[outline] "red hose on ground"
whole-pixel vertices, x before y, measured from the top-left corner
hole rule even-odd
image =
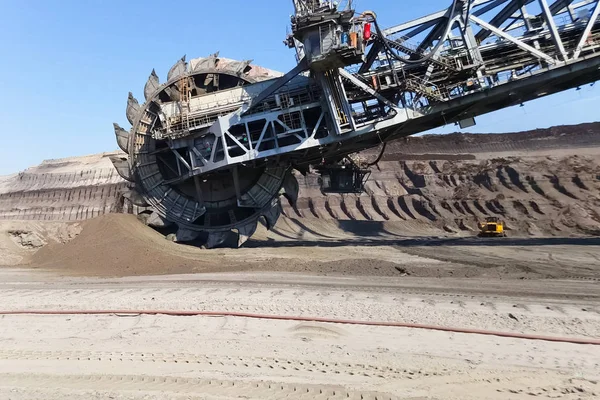
[[[336,319],[319,317],[291,316],[257,314],[240,312],[200,311],[154,310],[16,310],[14,311],[0,311],[0,315],[22,315],[26,314],[35,315],[92,315],[125,314],[181,316],[206,316],[237,317],[259,319],[282,320],[309,322],[316,322],[342,324],[372,326],[396,327],[422,329],[449,332],[471,334],[488,335],[501,337],[577,344],[600,345],[600,339],[557,337],[528,334],[505,332],[492,331],[476,329],[446,327],[431,325],[410,323],[394,322],[368,321]]]

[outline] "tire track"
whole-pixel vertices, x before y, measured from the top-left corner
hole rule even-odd
[[[0,385],[9,387],[32,388],[87,389],[93,388],[97,390],[112,390],[116,387],[121,387],[123,392],[135,391],[158,392],[162,395],[169,393],[195,393],[205,395],[221,396],[225,395],[238,398],[275,399],[290,397],[301,399],[378,399],[395,400],[400,398],[390,394],[374,392],[349,391],[340,386],[332,385],[297,384],[274,382],[192,378],[182,377],[149,376],[131,375],[58,375],[36,374],[0,374]]]
[[[434,374],[434,370],[425,372],[421,369],[402,369],[363,363],[353,363],[333,362],[311,359],[302,360],[267,357],[249,357],[169,353],[145,352],[72,351],[43,351],[21,350],[0,350],[0,360],[26,360],[30,361],[49,360],[76,361],[96,361],[120,363],[125,362],[180,364],[200,364],[203,371],[211,369],[224,369],[228,367],[250,370],[265,370],[292,371],[322,375],[326,374],[354,376],[358,374],[365,377],[387,379],[404,379],[415,374]],[[441,373],[435,372],[436,376],[441,376]]]

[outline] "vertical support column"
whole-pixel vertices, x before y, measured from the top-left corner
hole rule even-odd
[[[527,12],[526,7],[524,4],[520,9],[522,16],[523,23],[524,23],[528,31],[531,31],[532,28],[531,23],[528,17],[529,17],[528,13]]]
[[[576,19],[576,17],[573,9],[571,5],[568,5],[567,8],[567,10],[571,20],[571,23],[574,23]]]
[[[355,123],[352,117],[351,107],[348,101],[341,79],[339,72],[336,69],[325,73],[317,73],[316,76],[322,88],[327,107],[332,117],[335,132],[339,135],[342,134],[342,124],[346,122],[340,120],[341,113],[345,116],[351,129],[356,129]]]
[[[559,34],[552,14],[546,0],[538,0],[541,8],[545,17],[546,22],[550,31],[554,43],[558,51],[562,56],[562,61],[567,61],[568,59],[565,49]]]
[[[464,5],[461,15],[457,17],[458,24],[461,30],[461,35],[466,46],[469,51],[472,60],[475,65],[483,65],[483,59],[480,50],[469,20],[467,16],[471,14],[472,2],[467,0]],[[451,27],[455,23],[453,20]],[[451,18],[454,16],[450,16]],[[441,38],[442,40],[445,38]]]
[[[465,35],[465,39],[469,48],[473,60],[476,65],[480,65],[483,64],[483,59],[480,50],[479,46],[477,44],[472,28],[469,23],[466,28]]]
[[[533,28],[529,19],[529,15],[527,11],[526,5],[523,5],[520,9],[521,11],[523,23],[524,23],[528,31],[531,31]],[[539,50],[540,49],[539,40],[535,39],[533,43],[534,47]]]
[[[337,87],[337,92],[339,93],[339,97],[342,107],[342,108],[346,115],[351,129],[354,130],[356,129],[356,125],[352,115],[352,109],[347,97],[347,95],[340,75],[337,70],[331,71],[332,75],[332,79],[334,80]]]
[[[471,26],[468,21],[462,21],[462,24],[464,24],[463,33],[463,39],[466,45],[469,50],[471,57],[475,65],[483,65],[483,59],[481,53]]]
[[[191,173],[193,175],[193,179],[195,187],[198,205],[203,206],[204,203],[203,200],[203,195],[202,190],[200,184],[200,179],[198,174],[196,170],[197,167],[196,162],[197,160],[196,155],[193,150],[188,150],[188,154],[190,159]],[[188,149],[192,148],[194,144],[192,138],[188,143]],[[184,210],[183,209],[182,214]]]
[[[233,176],[234,186],[236,194],[236,199],[238,206],[240,206],[241,194],[240,186],[239,183],[238,168],[237,164],[233,166],[232,174]]]
[[[339,120],[332,91],[328,81],[325,76],[321,73],[316,73],[315,75],[317,80],[323,91],[323,99],[325,102],[328,110],[331,117],[330,120],[332,121],[334,130],[337,136],[341,134],[341,129]]]

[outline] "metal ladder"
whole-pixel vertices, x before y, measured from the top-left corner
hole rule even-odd
[[[189,124],[190,102],[190,95],[189,78],[186,74],[179,80],[180,100],[180,111],[181,123],[183,131],[189,131],[190,127]]]

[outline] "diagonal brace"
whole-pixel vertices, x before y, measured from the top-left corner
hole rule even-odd
[[[542,10],[545,17],[546,22],[550,31],[553,41],[558,51],[561,55],[563,60],[567,62],[568,57],[566,52],[561,38],[557,29],[553,14],[552,14],[550,9],[546,0],[539,0],[539,4]]]
[[[600,13],[600,1],[598,1],[587,25],[577,46],[573,55],[573,59],[578,59],[582,51],[586,41],[591,31],[597,20]]]
[[[359,80],[343,68],[339,68],[339,74],[344,78],[348,80],[357,87],[363,90],[367,93],[373,96],[385,104],[389,106],[393,109],[397,108],[395,104],[394,104],[384,97],[378,93],[378,92]]]
[[[296,76],[301,73],[309,69],[308,63],[305,57],[294,68],[278,79],[272,84],[263,91],[255,98],[252,101],[249,106],[242,114],[243,115],[252,109],[257,105],[261,103],[271,95],[286,84]]]
[[[500,29],[493,26],[473,15],[470,15],[469,18],[471,21],[478,25],[482,28],[490,31],[494,34],[507,40],[513,43],[522,49],[530,53],[552,65],[556,65],[556,61],[548,55],[521,41],[506,33]]]

